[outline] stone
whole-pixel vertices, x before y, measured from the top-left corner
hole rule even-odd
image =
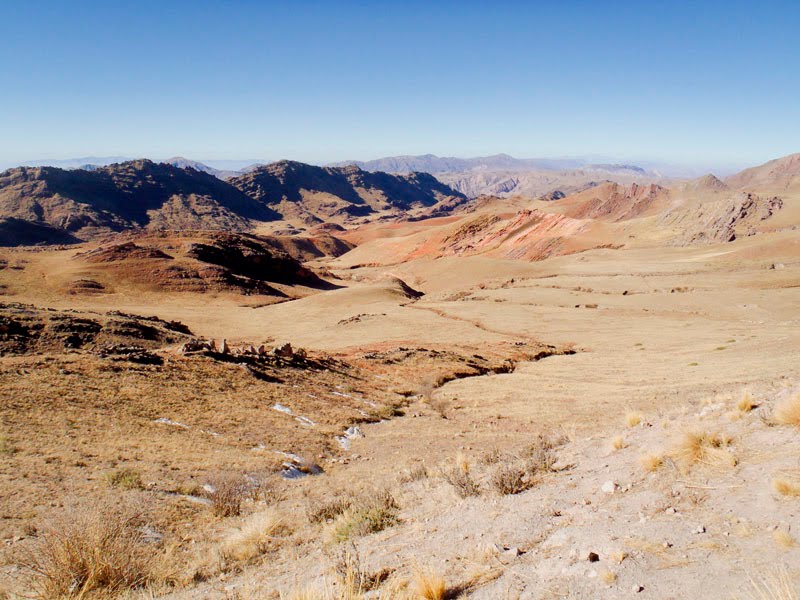
[[[618,489],[618,485],[613,481],[609,480],[602,485],[601,490],[605,493],[609,494],[613,494]]]
[[[587,558],[588,562],[598,562],[600,559],[599,555],[595,552],[589,552]]]
[[[274,348],[273,349],[272,354],[277,357],[290,359],[294,357],[294,352],[290,343],[288,342]]]

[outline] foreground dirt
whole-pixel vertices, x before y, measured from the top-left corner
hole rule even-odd
[[[420,566],[442,574],[452,592],[478,598],[746,598],[748,582],[783,565],[796,581],[797,550],[777,530],[796,540],[797,498],[779,496],[769,485],[777,473],[794,476],[800,433],[789,426],[769,426],[773,405],[794,393],[800,379],[800,320],[800,267],[797,232],[781,232],[703,248],[597,250],[530,263],[477,257],[414,261],[391,267],[352,267],[346,260],[324,262],[342,288],[275,305],[253,307],[225,295],[126,294],[67,297],[36,281],[52,255],[23,254],[25,279],[2,274],[8,300],[105,314],[110,308],[183,321],[196,336],[223,338],[235,345],[284,342],[308,349],[316,369],[271,365],[260,379],[240,364],[204,356],[181,356],[169,345],[153,350],[165,360],[161,366],[120,363],[87,351],[15,354],[2,356],[3,433],[13,451],[3,453],[3,530],[8,556],[36,541],[35,525],[73,498],[123,493],[108,485],[106,474],[127,466],[140,472],[144,485],[131,493],[164,509],[152,524],[180,547],[183,572],[151,592],[196,598],[277,597],[307,586],[319,590],[334,582],[339,545],[331,535],[337,519],[310,520],[315,505],[333,498],[364,498],[388,490],[397,501],[397,520],[379,532],[350,538],[364,570],[402,580]],[[516,495],[499,495],[490,482],[501,465],[515,463],[540,433],[557,441],[555,469],[542,473],[533,488]],[[210,513],[201,487],[219,473],[264,474],[270,491],[246,502],[242,516],[219,518]],[[215,554],[229,536],[266,509],[278,510],[287,528],[260,552],[235,564],[197,558]],[[704,461],[686,466],[671,454],[688,431],[727,435],[736,464]],[[280,479],[282,456],[274,450],[306,456],[322,464],[323,474],[295,479]],[[465,460],[481,491],[477,496],[461,499],[440,473]],[[14,589],[25,588],[27,573],[11,565],[2,574]],[[735,406],[747,388],[760,407],[740,415]],[[362,430],[343,450],[335,439],[354,423]],[[648,453],[663,457],[663,464],[650,474],[639,462]],[[641,423],[627,427],[626,413],[641,413]],[[291,408],[293,415],[273,409],[276,403]],[[305,416],[317,426],[306,427],[295,416]]]

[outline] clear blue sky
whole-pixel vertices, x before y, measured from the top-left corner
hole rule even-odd
[[[800,6],[798,2],[616,2],[555,0],[538,2],[373,2],[157,1],[117,2],[4,0],[0,18],[0,162],[89,155],[186,156],[197,158],[291,158],[315,162],[419,153],[466,156],[506,152],[520,157],[586,155],[710,164],[758,162],[800,150]]]

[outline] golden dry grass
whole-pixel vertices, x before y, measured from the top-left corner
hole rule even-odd
[[[140,512],[117,501],[115,504],[107,503],[72,508],[46,523],[39,529],[35,545],[25,551],[20,562],[33,576],[33,587],[38,597],[44,599],[82,596],[94,592],[110,594],[143,587],[155,578],[154,562],[158,551],[156,547],[148,547],[144,541],[143,527],[146,522]]]
[[[779,475],[772,479],[773,490],[777,493],[783,496],[791,496],[795,497],[800,496],[800,479],[783,475]]]
[[[284,519],[274,508],[266,511],[250,515],[240,527],[225,538],[220,547],[220,553],[226,559],[241,562],[245,562],[265,553],[276,538],[276,534],[285,532],[286,528]]]
[[[737,403],[736,408],[740,413],[748,413],[759,406],[754,400],[751,395],[749,391],[745,391],[742,396]]]
[[[614,551],[609,554],[609,560],[615,563],[620,564],[629,556],[625,551],[620,550],[618,551]]]
[[[643,469],[648,472],[654,472],[660,468],[663,464],[663,457],[659,454],[650,453],[644,455],[640,457],[639,461]]]
[[[795,394],[785,398],[777,403],[773,413],[773,417],[776,423],[789,426],[800,427],[800,394]]]
[[[621,435],[616,435],[618,436],[613,437],[611,441],[611,448],[614,450],[619,450],[623,449],[628,446],[624,439]]]
[[[625,424],[630,428],[637,426],[642,423],[643,417],[640,413],[634,412],[628,412],[625,416]]]
[[[688,431],[682,437],[673,447],[669,454],[681,467],[688,468],[696,464],[702,464],[716,466],[734,466],[738,463],[735,455],[728,449],[732,441],[730,437],[721,434],[702,431]]]
[[[421,600],[445,600],[447,592],[447,585],[445,579],[435,571],[418,569],[414,571],[413,582],[413,588],[416,596]]]
[[[800,600],[797,589],[791,581],[788,574],[785,569],[781,569],[775,574],[755,580],[751,578],[751,583],[752,589],[750,597],[753,600]]]

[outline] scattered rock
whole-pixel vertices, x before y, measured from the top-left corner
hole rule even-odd
[[[609,494],[613,494],[619,487],[617,483],[613,481],[609,480],[602,485],[601,490],[605,493]]]
[[[281,358],[290,359],[294,357],[294,352],[290,343],[287,342],[281,345],[277,346],[272,350],[272,354],[277,357]]]

